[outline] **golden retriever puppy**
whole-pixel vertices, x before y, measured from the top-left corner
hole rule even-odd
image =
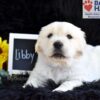
[[[39,37],[37,41],[35,49],[38,54],[38,57],[36,65],[31,74],[28,80],[24,86],[29,85],[36,87],[44,86],[45,81],[49,79],[51,79],[56,83],[62,82],[61,83],[61,85],[52,91],[66,91],[71,90],[76,87],[80,86],[84,83],[82,82],[91,82],[100,79],[100,47],[98,46],[94,47],[90,45],[87,44],[85,38],[85,33],[79,28],[70,23],[66,22],[54,22],[44,27],[43,27],[40,32]]]

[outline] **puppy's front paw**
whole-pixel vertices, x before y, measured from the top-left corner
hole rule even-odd
[[[58,92],[65,92],[73,89],[64,87],[59,87],[55,89],[54,88],[53,92],[57,91]]]
[[[34,87],[31,83],[29,84],[25,84],[24,83],[23,88],[26,88],[28,86]]]
[[[62,88],[57,88],[53,90],[53,92],[57,91],[58,92],[65,92],[66,90]]]
[[[26,87],[29,86],[37,88],[39,86],[35,83],[37,82],[28,82],[30,81],[26,82],[23,86],[24,89]]]
[[[82,85],[82,82],[78,80],[73,80],[75,81],[67,81],[62,84],[57,88],[54,90],[52,91],[63,91],[64,92],[69,90],[73,90],[74,88]]]

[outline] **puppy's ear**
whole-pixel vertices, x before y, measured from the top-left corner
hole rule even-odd
[[[41,50],[38,39],[35,45],[35,52],[39,53]]]
[[[80,28],[79,27],[82,37],[85,38],[86,38],[86,33]]]
[[[43,28],[44,27],[42,27],[39,33],[39,35],[37,41],[35,45],[35,52],[39,53],[40,52],[42,51],[40,45],[41,42],[40,41]]]
[[[75,58],[81,58],[79,57],[83,56],[84,52],[85,52],[86,46],[87,44],[85,39],[86,37],[85,32],[80,29],[79,32],[79,38],[77,42],[77,46],[76,51]]]

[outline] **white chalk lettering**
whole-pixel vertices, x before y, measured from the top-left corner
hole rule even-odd
[[[33,62],[34,54],[35,53],[28,52],[28,50],[27,49],[23,50],[24,49],[15,49],[15,60],[30,60],[31,64]]]

